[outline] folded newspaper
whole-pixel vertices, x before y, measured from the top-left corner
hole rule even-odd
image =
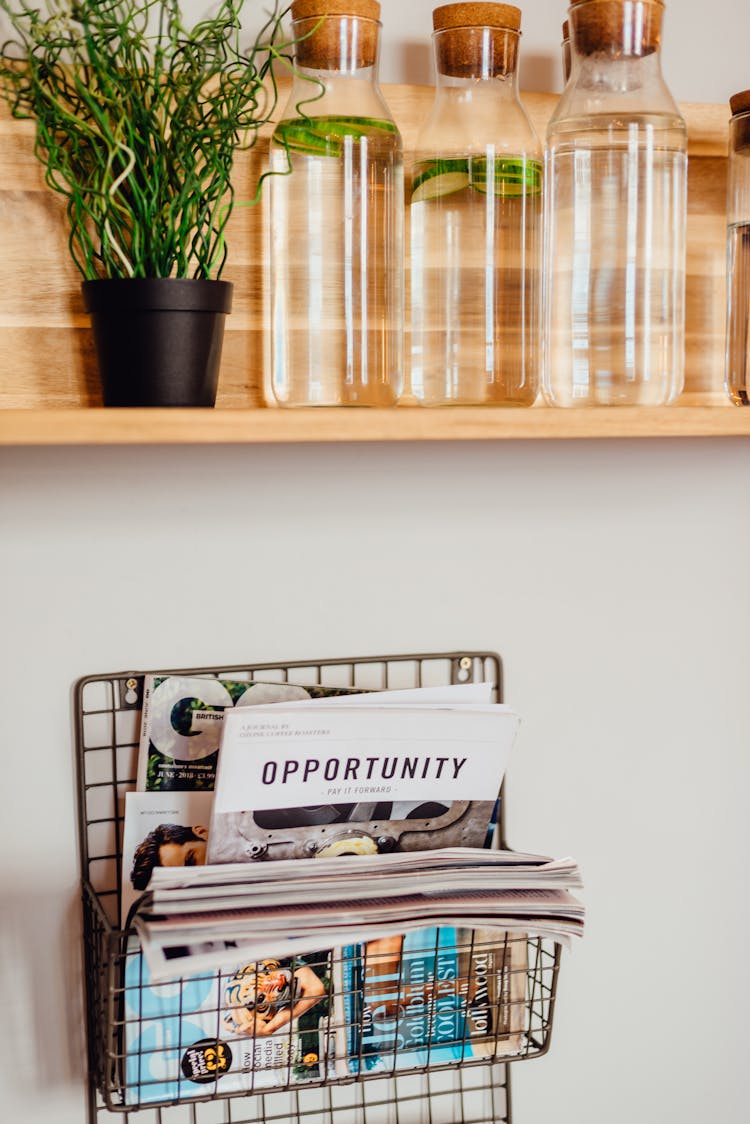
[[[249,867],[246,863],[186,868],[157,868],[133,918],[154,980],[222,966],[239,954],[249,959],[302,956],[324,947],[337,947],[405,934],[428,926],[495,927],[511,932],[529,933],[567,943],[571,936],[583,933],[584,907],[571,891],[581,888],[580,872],[572,858],[554,861],[544,857],[480,848],[447,848],[427,852],[361,856],[344,864],[337,858],[304,862],[289,860]]]

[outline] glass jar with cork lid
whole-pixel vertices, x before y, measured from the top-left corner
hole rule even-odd
[[[374,0],[294,0],[291,7],[296,70],[288,103],[270,141],[270,175],[263,185],[268,197],[270,337],[263,392],[268,406],[383,406],[393,404],[400,389],[403,365],[403,166],[401,138],[377,83],[380,5]]]
[[[572,57],[571,75],[548,127],[545,160],[545,292],[543,392],[548,403],[559,406],[663,405],[674,401],[683,387],[687,136],[684,121],[664,81],[660,61],[663,4],[658,0],[574,0],[568,14]]]
[[[407,400],[420,405],[531,405],[537,396],[539,381],[542,165],[541,145],[520,99],[516,75],[521,16],[519,8],[501,3],[451,3],[433,11],[436,88],[432,111],[418,134],[412,158],[407,193],[410,230],[409,307],[411,365]]]
[[[750,405],[750,262],[750,89],[731,96],[730,101],[731,117],[729,127],[727,218],[727,297],[726,380],[727,391],[735,404]]]

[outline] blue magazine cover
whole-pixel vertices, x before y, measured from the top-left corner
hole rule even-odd
[[[350,1072],[384,1072],[424,1065],[459,1061],[466,1057],[464,1003],[459,982],[459,965],[456,928],[448,927],[429,927],[402,936],[380,939],[364,945],[347,946],[343,951],[343,994]]]
[[[525,933],[507,933],[499,929],[471,929],[447,927],[431,927],[342,949],[341,997],[347,1042],[338,1046],[339,1057],[346,1050],[350,1073],[387,1073],[409,1068],[458,1062],[478,1057],[509,1057],[523,1052],[526,1021],[527,948]]]
[[[334,1063],[333,1050],[330,952],[295,958],[241,963],[229,969],[161,983],[150,983],[147,964],[135,942],[126,959],[123,999],[125,1069],[124,1078],[126,1105],[140,1105],[174,1101],[227,1092],[244,1092],[322,1079]]]

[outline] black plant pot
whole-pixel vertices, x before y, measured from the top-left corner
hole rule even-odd
[[[85,280],[82,286],[85,307],[91,316],[105,407],[212,407],[215,403],[225,319],[231,309],[233,285],[229,282],[199,279],[124,279]]]

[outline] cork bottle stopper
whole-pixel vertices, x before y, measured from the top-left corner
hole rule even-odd
[[[745,159],[750,151],[750,116],[741,116],[750,110],[750,90],[735,93],[729,100],[732,117],[730,124],[730,148],[737,152],[742,152]]]
[[[440,30],[450,27],[464,27],[471,26],[494,27],[518,31],[521,24],[521,10],[515,6],[499,3],[482,3],[461,2],[439,6],[433,12],[433,29]]]
[[[664,5],[661,0],[571,0],[570,19],[575,47],[580,54],[606,53],[615,56],[643,56],[659,50]]]
[[[376,0],[295,0],[291,5],[291,15],[293,20],[315,17],[319,18],[328,15],[356,16],[376,20],[380,20],[380,3]]]
[[[433,25],[435,32],[441,32],[436,44],[438,70],[441,74],[462,78],[489,78],[515,72],[521,21],[521,9],[511,5],[498,3],[464,3],[444,4],[433,11]],[[489,29],[489,35],[483,35],[481,43],[476,34],[476,28]]]
[[[750,90],[745,90],[732,95],[729,100],[730,108],[732,115],[738,114],[750,110]]]
[[[296,29],[298,40],[295,48],[297,64],[314,69],[341,69],[344,55],[347,67],[372,67],[375,63],[377,54],[380,8],[379,0],[294,0],[291,6],[291,16],[294,23],[309,21],[301,28]],[[342,38],[339,17],[352,17],[352,21],[357,20],[365,21],[349,28],[349,35]]]
[[[562,25],[562,42],[569,40],[570,36],[570,29],[569,22],[566,18]]]

